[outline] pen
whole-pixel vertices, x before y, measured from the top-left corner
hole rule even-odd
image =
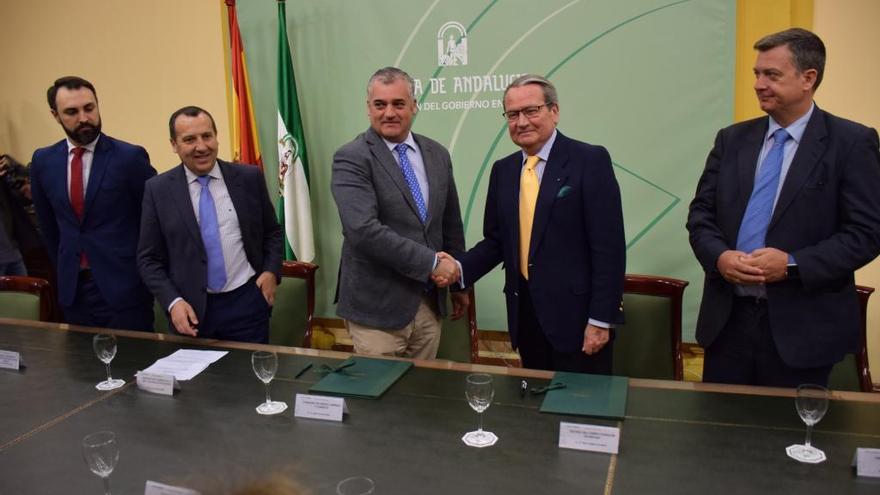
[[[295,376],[294,379],[298,379],[300,377],[307,371],[312,367],[312,363],[308,363],[305,367],[300,370]]]
[[[554,390],[566,388],[566,383],[558,383],[552,384],[548,386],[537,388],[532,388],[531,393],[536,395],[545,393],[549,391]]]
[[[352,360],[347,362],[346,362],[336,367],[331,370],[333,372],[338,372],[344,369],[352,366],[356,364],[356,362]]]

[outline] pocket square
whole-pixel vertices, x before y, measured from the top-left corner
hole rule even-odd
[[[570,194],[572,190],[571,186],[566,185],[559,189],[556,197],[559,199],[563,198]]]

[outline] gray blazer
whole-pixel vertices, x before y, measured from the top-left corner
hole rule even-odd
[[[335,152],[332,171],[331,189],[340,215],[344,238],[341,255],[337,294],[339,316],[362,325],[391,330],[401,328],[413,320],[430,278],[436,251],[444,250],[455,256],[464,250],[464,236],[459,204],[449,153],[442,145],[424,136],[413,134],[422,154],[428,180],[429,194],[427,221],[422,225],[409,188],[397,163],[381,137],[371,128]],[[445,313],[446,289],[434,290],[442,317]]]

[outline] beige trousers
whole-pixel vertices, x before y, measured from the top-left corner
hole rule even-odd
[[[422,359],[435,359],[439,347],[441,331],[441,322],[437,311],[427,297],[423,297],[413,321],[402,328],[397,330],[387,330],[369,327],[345,320],[346,327],[352,339],[355,353],[370,355],[381,355]]]

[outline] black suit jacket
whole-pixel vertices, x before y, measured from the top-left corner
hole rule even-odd
[[[559,352],[576,352],[582,348],[585,327],[590,318],[614,324],[624,322],[621,304],[625,273],[625,242],[620,192],[608,153],[604,148],[573,140],[557,132],[539,188],[529,253],[530,273],[528,287],[537,317],[552,346]],[[518,346],[518,314],[520,285],[519,240],[519,197],[522,154],[518,151],[494,163],[491,173],[484,218],[484,239],[460,258],[466,284],[472,284],[502,261],[505,271],[505,291],[510,337],[514,348]]]
[[[140,238],[138,249],[138,266],[144,281],[164,309],[177,297],[181,297],[191,305],[200,321],[204,318],[207,296],[207,258],[188,188],[183,164],[147,181],[144,194]],[[238,217],[244,249],[248,261],[257,274],[266,271],[274,273],[280,282],[281,254],[281,233],[262,173],[257,167],[232,164],[217,160]]]
[[[876,130],[836,117],[816,107],[807,125],[782,187],[767,233],[766,245],[790,253],[798,264],[800,277],[766,285],[771,332],[784,363],[797,368],[825,366],[835,363],[858,348],[860,317],[854,282],[854,271],[870,261],[880,252],[880,156]],[[738,230],[753,188],[758,157],[768,128],[768,118],[764,117],[734,125],[719,131],[691,205],[687,224],[691,245],[706,274],[703,296],[697,326],[697,340],[704,347],[710,346],[728,321],[734,295],[733,286],[722,278],[716,267],[718,256],[727,249],[735,249]]]

